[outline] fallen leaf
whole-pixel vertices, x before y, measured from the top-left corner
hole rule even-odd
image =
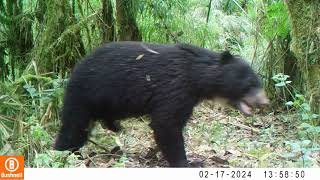
[[[144,54],[140,54],[136,59],[137,60],[141,60],[144,56]]]
[[[146,79],[147,81],[151,81],[151,76],[150,75],[146,75]]]

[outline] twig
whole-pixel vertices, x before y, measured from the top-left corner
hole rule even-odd
[[[206,22],[208,25],[210,14],[212,4],[212,0],[210,0],[208,6],[208,10],[207,15]]]
[[[99,167],[97,165],[89,155],[87,155],[88,160],[89,161],[85,164],[89,166],[90,162],[92,162],[95,167]]]
[[[18,121],[16,119],[2,115],[0,115],[0,119],[6,120],[9,121]]]
[[[50,119],[51,114],[52,102],[50,102],[47,108],[45,113],[41,119],[40,122],[40,124],[44,125],[44,124],[48,119],[49,117]]]

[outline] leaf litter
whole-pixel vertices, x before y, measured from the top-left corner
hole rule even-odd
[[[301,158],[307,158],[312,163],[307,167],[320,167],[320,151],[311,152],[305,157],[300,153],[295,153],[295,155],[289,158],[288,154],[292,153],[285,142],[289,140],[293,140],[297,138],[287,126],[287,122],[283,122],[283,118],[277,115],[262,113],[256,115],[250,118],[242,116],[236,111],[227,108],[215,107],[206,103],[202,103],[195,108],[194,113],[184,131],[185,143],[187,156],[189,161],[199,160],[203,161],[205,167],[306,167]],[[167,167],[168,165],[154,142],[152,131],[148,126],[149,121],[147,116],[132,120],[122,121],[123,130],[117,134],[102,128],[99,124],[95,129],[91,138],[101,146],[105,146],[105,148],[100,148],[92,143],[89,143],[79,151],[84,158],[83,163],[79,166],[94,167]],[[93,156],[87,156],[91,152],[96,152]],[[104,151],[107,148],[109,152]]]

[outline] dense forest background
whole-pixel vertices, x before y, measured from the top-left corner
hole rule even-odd
[[[26,167],[76,167],[80,166],[107,167],[138,167],[161,166],[164,162],[154,147],[151,130],[147,128],[148,117],[142,117],[136,121],[123,123],[127,128],[118,134],[103,130],[98,124],[88,145],[81,150],[81,156],[52,150],[55,135],[60,125],[59,114],[62,104],[65,84],[75,63],[104,42],[130,40],[171,44],[183,42],[218,51],[226,49],[247,59],[258,73],[263,81],[268,96],[272,101],[272,107],[251,118],[245,118],[235,111],[207,103],[200,104],[195,110],[192,120],[185,132],[188,157],[203,159],[208,167],[319,167],[320,163],[320,38],[320,4],[318,0],[178,0],[50,0],[0,0],[0,155],[21,154],[25,156]]]

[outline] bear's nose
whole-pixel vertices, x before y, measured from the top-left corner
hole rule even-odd
[[[269,99],[266,97],[262,98],[262,99],[260,104],[264,106],[271,104],[270,103]]]
[[[270,102],[266,95],[265,96],[265,92],[262,90],[257,94],[256,98],[257,96],[257,104],[260,106],[265,106],[269,104]]]

